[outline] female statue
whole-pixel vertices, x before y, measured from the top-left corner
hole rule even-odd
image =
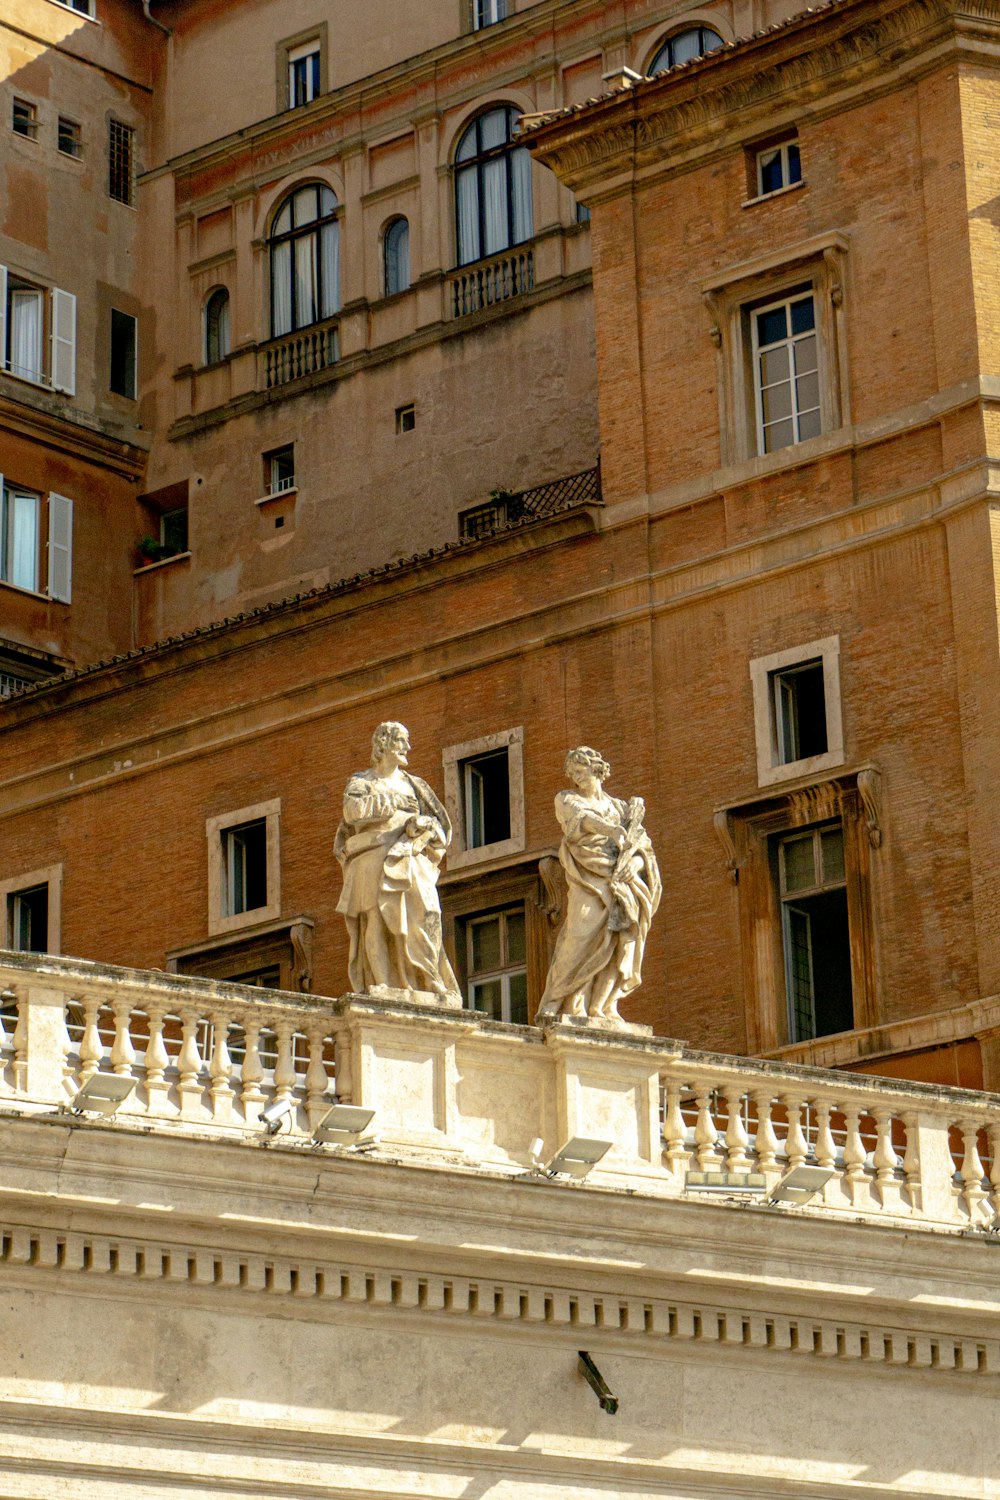
[[[344,887],[337,910],[345,916],[350,939],[349,976],[353,991],[364,992],[375,986],[434,992],[442,996],[459,988],[443,948],[440,908],[436,885],[439,866],[452,834],[447,812],[428,784],[406,770],[410,743],[407,729],[399,722],[389,721],[378,725],[372,738],[372,767],[349,778],[344,798],[342,819],[333,848],[343,867]]]
[[[558,793],[554,808],[563,833],[559,856],[568,882],[568,910],[559,934],[537,1018],[562,1015],[618,1021],[617,1001],[640,985],[644,946],[650,921],[660,901],[661,881],[651,843],[642,825],[645,809],[642,798],[632,798],[628,803],[608,795],[602,787],[611,769],[598,752],[584,745],[568,752],[564,768],[577,789]]]

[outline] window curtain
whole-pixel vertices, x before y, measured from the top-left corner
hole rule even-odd
[[[392,295],[406,289],[410,283],[409,256],[409,231],[407,222],[399,218],[390,226],[385,238],[385,269],[386,295]]]
[[[339,221],[334,221],[324,226],[319,232],[321,263],[322,305],[320,316],[326,318],[335,314],[340,308],[339,233]]]
[[[311,233],[294,241],[295,271],[295,328],[303,328],[318,320],[317,254],[317,233]]]
[[[6,549],[4,576],[7,581],[22,588],[37,591],[38,536],[39,528],[39,497],[32,495],[8,491],[4,495],[5,506],[4,527]]]
[[[272,247],[271,258],[272,304],[272,337],[278,337],[292,331],[291,283],[291,242],[286,242]]]
[[[512,152],[510,159],[512,186],[513,226],[510,243],[517,244],[532,237],[533,229],[533,215],[531,181],[531,156],[525,148],[519,147]]]
[[[456,177],[458,258],[459,264],[465,264],[479,259],[482,253],[479,241],[479,200],[477,168],[471,167],[460,171]]]
[[[511,242],[508,219],[507,184],[507,156],[501,156],[482,164],[482,184],[484,235],[483,254],[487,256],[495,254],[508,247]]]
[[[43,377],[42,358],[43,336],[43,295],[40,291],[12,290],[10,294],[10,369],[12,374],[34,381],[41,381]]]

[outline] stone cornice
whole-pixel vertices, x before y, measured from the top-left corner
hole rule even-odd
[[[574,110],[545,119],[525,132],[525,144],[576,193],[589,200],[630,190],[636,176],[687,168],[760,131],[764,119],[772,131],[786,113],[791,120],[829,111],[857,93],[882,92],[962,51],[996,67],[997,14],[985,0],[974,0],[959,11],[954,0],[906,0],[890,9],[874,0],[828,5],[689,64]]]
[[[131,442],[107,434],[68,415],[57,414],[0,393],[0,427],[30,440],[43,443],[49,448],[135,481],[142,477],[148,457],[147,451]]]

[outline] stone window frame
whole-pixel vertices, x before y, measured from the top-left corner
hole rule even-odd
[[[208,882],[208,933],[212,936],[231,932],[280,918],[281,912],[280,855],[280,828],[281,798],[276,798],[229,811],[206,819]],[[265,906],[234,914],[227,913],[224,908],[225,874],[223,851],[223,835],[228,830],[259,819],[265,819],[265,848],[267,891],[268,899]]]
[[[290,54],[314,41],[319,42],[320,72],[319,97],[329,92],[329,29],[327,21],[322,21],[295,34],[280,40],[276,47],[276,94],[277,112],[282,113],[290,109],[289,68]]]
[[[832,231],[727,268],[702,283],[701,292],[711,320],[711,335],[717,354],[721,462],[725,465],[753,459],[764,469],[800,461],[828,439],[828,435],[851,422],[845,313],[845,290],[848,241],[844,235]],[[814,294],[820,377],[821,435],[763,455],[758,449],[751,325],[752,310],[780,298],[782,294],[809,283]]]
[[[56,955],[61,953],[61,910],[63,871],[63,864],[59,863],[23,873],[0,881],[0,908],[3,914],[3,946],[7,945],[9,935],[7,910],[9,897],[45,884],[48,890],[47,913],[48,941],[46,952]]]
[[[755,740],[758,786],[765,787],[842,766],[845,756],[840,671],[840,635],[832,635],[749,660],[749,667],[753,695]],[[815,659],[822,660],[827,729],[827,751],[821,754],[783,763],[777,761],[777,735],[771,681],[773,674]]]
[[[716,810],[714,821],[732,879],[737,886],[747,1051],[751,1055],[772,1054],[786,1047],[798,1050],[809,1044],[789,1040],[784,950],[776,860],[777,841],[784,835],[819,824],[840,822],[843,832],[855,1031],[878,1025],[879,957],[871,889],[876,876],[875,853],[882,845],[881,776],[875,765],[862,765],[823,779],[801,780],[798,784],[731,803]]]
[[[444,777],[444,802],[453,826],[454,840],[447,857],[447,869],[452,870],[463,869],[502,859],[523,852],[525,848],[525,809],[523,752],[524,731],[521,725],[446,747],[442,753]],[[469,849],[465,845],[465,812],[461,765],[471,759],[505,747],[508,752],[508,779],[510,814],[510,835],[508,839]]]

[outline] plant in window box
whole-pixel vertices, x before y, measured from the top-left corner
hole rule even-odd
[[[147,565],[164,560],[167,557],[174,555],[176,549],[166,545],[152,535],[148,534],[140,539],[137,549],[141,560],[140,566]]]

